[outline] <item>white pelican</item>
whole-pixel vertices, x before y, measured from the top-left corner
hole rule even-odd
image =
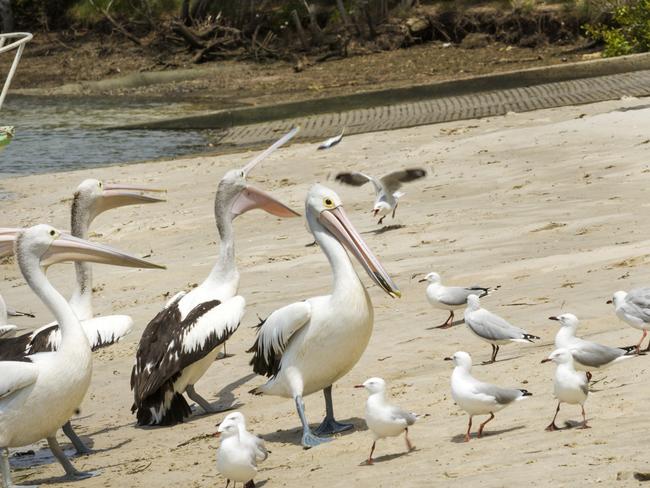
[[[366,405],[365,416],[365,420],[368,427],[373,433],[374,439],[369,456],[367,460],[367,464],[372,465],[374,462],[372,458],[375,448],[377,440],[388,437],[394,437],[399,435],[404,432],[406,445],[409,452],[415,449],[408,436],[408,427],[413,425],[417,419],[416,414],[404,410],[387,402],[385,397],[386,383],[382,378],[375,377],[367,380],[362,385],[355,385],[355,388],[365,388],[369,393]]]
[[[465,437],[465,442],[469,442],[473,416],[478,415],[491,415],[488,419],[480,424],[477,437],[481,438],[486,424],[495,418],[494,413],[501,410],[511,404],[524,399],[533,394],[524,389],[510,388],[504,388],[478,380],[471,375],[472,361],[471,357],[467,352],[459,351],[450,357],[444,359],[453,361],[455,366],[451,377],[451,386],[452,398],[459,407],[469,414],[468,428]]]
[[[634,328],[642,331],[642,336],[636,347],[637,353],[641,352],[641,345],[647,334],[648,329],[650,329],[650,288],[641,288],[633,289],[628,293],[624,291],[618,291],[613,295],[613,299],[606,302],[615,306],[615,312],[618,318]],[[650,352],[650,341],[647,347],[643,352]]]
[[[333,383],[345,375],[357,362],[365,350],[373,330],[373,307],[367,292],[354,269],[346,252],[345,247],[358,259],[372,279],[391,297],[401,296],[397,287],[347,218],[338,194],[317,183],[309,190],[306,200],[306,217],[309,229],[330,263],[335,278],[332,295],[315,297],[289,305],[275,311],[259,325],[258,337],[249,352],[254,352],[251,364],[255,372],[271,378],[267,383],[253,390],[254,394],[267,394],[293,398],[303,427],[302,444],[306,449],[331,439],[318,437],[319,434],[334,433],[349,429],[352,425],[338,423],[334,417],[331,393]],[[314,435],[311,431],[305,415],[303,397],[321,390],[325,393],[326,417]]]
[[[554,394],[558,401],[556,411],[552,421],[546,428],[547,431],[554,431],[559,429],[554,423],[559,412],[561,403],[577,404],[581,405],[583,421],[582,429],[588,428],[584,406],[588,396],[589,389],[588,385],[589,381],[585,373],[576,371],[572,354],[568,349],[560,348],[552,352],[548,357],[540,362],[545,363],[551,361],[556,362],[556,369],[554,379]]]
[[[467,307],[464,312],[464,320],[470,331],[484,341],[490,343],[492,347],[492,355],[490,360],[486,364],[495,362],[500,346],[513,342],[525,343],[529,342],[532,343],[534,339],[540,339],[540,337],[529,334],[524,330],[511,324],[501,317],[481,307],[478,295],[470,294],[467,300]]]
[[[247,184],[245,179],[256,164],[291,138],[298,131],[294,129],[243,168],[228,171],[219,183],[215,199],[215,213],[217,228],[221,241],[219,257],[210,274],[199,286],[188,292],[180,292],[169,300],[162,311],[153,318],[144,331],[139,344],[131,379],[131,387],[134,393],[134,403],[131,411],[136,412],[138,425],[171,425],[183,421],[192,411],[183,396],[184,392],[207,412],[219,411],[195,391],[194,386],[217,357],[218,347],[236,331],[245,311],[245,299],[237,294],[239,275],[235,262],[233,220],[247,211],[260,208],[277,217],[293,217],[299,215],[269,195]]]
[[[556,316],[549,317],[550,320],[558,321],[561,326],[555,337],[555,345],[556,349],[565,348],[571,352],[574,360],[574,366],[578,370],[587,372],[588,379],[592,379],[590,371],[596,369],[603,369],[612,365],[635,357],[637,349],[634,346],[622,348],[608,346],[585,340],[575,336],[579,322],[577,317],[569,312]]]
[[[427,274],[424,278],[419,280],[419,282],[428,282],[429,284],[426,289],[426,295],[429,303],[433,306],[438,309],[449,311],[450,313],[446,321],[442,324],[434,328],[444,329],[453,326],[454,311],[461,308],[467,304],[467,297],[471,294],[478,295],[480,299],[488,294],[489,288],[477,286],[464,287],[454,286],[442,286],[440,274],[433,272]]]
[[[6,234],[0,235],[0,241],[15,240],[15,255],[22,274],[30,287],[55,316],[61,328],[61,341],[57,351],[39,353],[24,357],[17,361],[0,361],[0,467],[4,488],[12,487],[8,455],[8,448],[27,445],[45,438],[57,460],[61,463],[69,479],[82,479],[93,474],[81,473],[74,468],[61,449],[55,437],[57,431],[77,410],[83,399],[90,383],[92,367],[92,354],[88,340],[76,316],[68,303],[48,281],[43,268],[58,262],[69,261],[90,261],[107,264],[145,268],[161,268],[156,265],[122,253],[110,247],[88,242],[59,232],[51,226],[41,224],[25,230],[14,236]]]
[[[86,179],[76,188],[71,207],[71,227],[72,235],[78,238],[87,239],[90,225],[97,216],[108,210],[129,205],[163,202],[164,200],[142,194],[142,192],[157,192],[164,191],[139,185],[110,184],[94,179]],[[76,275],[75,288],[69,303],[80,321],[91,345],[93,351],[113,344],[130,332],[133,326],[132,317],[125,315],[115,315],[94,317],[92,302],[92,269],[90,264],[85,262],[75,262]],[[7,341],[0,341],[0,360],[9,360],[29,354],[56,350],[61,340],[61,334],[56,320],[33,331]],[[87,454],[91,452],[74,431],[70,423],[63,425],[63,431],[70,439],[78,453]]]
[[[417,180],[426,176],[426,171],[421,168],[413,168],[392,172],[377,179],[359,172],[341,172],[336,175],[335,180],[348,185],[357,186],[361,186],[370,181],[374,186],[376,197],[372,212],[374,216],[381,216],[377,224],[381,225],[386,215],[392,211],[392,218],[394,218],[399,198],[405,195],[398,189],[405,183]]]

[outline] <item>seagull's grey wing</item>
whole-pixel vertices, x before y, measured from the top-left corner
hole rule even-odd
[[[258,462],[262,462],[268,458],[268,450],[266,449],[264,440],[259,437],[255,436],[254,435],[255,441],[255,446],[257,450],[256,455],[256,459]]]
[[[341,183],[353,186],[361,186],[368,182],[372,183],[377,194],[383,189],[380,184],[374,177],[358,172],[342,172],[335,175],[335,180]]]
[[[472,330],[475,333],[481,337],[490,340],[504,340],[521,339],[526,332],[512,325],[500,317],[484,309],[480,309],[469,314],[469,320],[466,319],[466,323]]]
[[[459,306],[463,305],[467,303],[467,297],[471,294],[476,294],[476,291],[470,290],[466,288],[458,287],[445,287],[439,295],[438,297],[438,301],[443,304],[451,306]]]
[[[588,341],[581,340],[580,342],[570,348],[573,356],[576,361],[584,366],[597,368],[605,365],[626,354],[625,350]]]
[[[396,406],[391,406],[391,417],[396,420],[402,419],[406,421],[407,425],[409,426],[414,424],[417,418],[415,414],[411,412],[408,412]]]
[[[632,305],[639,314],[640,318],[645,321],[650,321],[650,288],[639,288],[631,290],[626,296],[625,300],[627,304]]]
[[[387,193],[392,194],[396,192],[401,187],[403,183],[407,183],[422,178],[426,176],[426,170],[419,168],[411,168],[390,173],[385,175],[380,178],[380,183],[385,189]]]
[[[492,384],[481,382],[477,382],[474,387],[475,393],[484,394],[495,398],[496,402],[502,405],[508,404],[516,400],[522,396],[524,396],[524,391],[513,388],[503,388]]]

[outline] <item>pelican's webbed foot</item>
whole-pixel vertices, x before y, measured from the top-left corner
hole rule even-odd
[[[339,433],[351,429],[355,426],[353,424],[341,423],[332,418],[325,417],[323,421],[315,431],[314,431],[316,435],[331,435]]]
[[[331,438],[327,438],[319,437],[313,433],[309,431],[304,431],[301,441],[302,446],[307,449],[318,446],[319,445],[328,442],[332,440]]]

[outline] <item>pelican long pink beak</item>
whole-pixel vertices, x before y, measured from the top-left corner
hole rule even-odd
[[[164,266],[149,262],[122,252],[109,246],[80,239],[70,235],[64,234],[60,234],[51,244],[47,251],[43,254],[40,261],[43,266],[47,267],[53,264],[70,261],[80,262],[89,262],[129,267],[156,269],[167,269]]]
[[[157,198],[143,194],[144,192],[153,193],[166,193],[165,189],[152,188],[138,185],[116,184],[105,184],[104,187],[101,200],[98,203],[97,214],[101,213],[107,210],[119,207],[131,205],[165,202],[165,198]]]
[[[296,217],[301,215],[285,205],[267,193],[251,186],[247,185],[239,194],[233,203],[231,210],[234,216],[238,216],[246,212],[257,208],[262,209],[275,216],[283,218]]]
[[[324,226],[353,254],[366,270],[370,277],[388,294],[392,297],[401,297],[401,292],[359,234],[349,220],[341,205],[332,209],[323,210],[318,217],[319,222]]]

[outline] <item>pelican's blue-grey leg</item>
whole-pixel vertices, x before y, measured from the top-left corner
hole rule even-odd
[[[97,472],[82,472],[77,470],[72,464],[64,453],[55,437],[50,437],[46,439],[53,454],[65,470],[67,480],[80,480],[92,477],[98,474]]]
[[[85,445],[85,444],[78,436],[71,425],[69,420],[62,428],[65,435],[69,438],[78,454],[83,455],[91,454],[92,450]]]
[[[331,440],[331,439],[319,437],[311,432],[310,428],[305,415],[304,408],[304,403],[302,397],[298,395],[295,399],[296,408],[302,424],[303,428],[303,433],[301,443],[304,448],[308,449],[319,445],[323,443]]]
[[[335,434],[353,428],[353,424],[346,424],[337,422],[334,418],[332,396],[332,386],[330,385],[323,390],[325,400],[326,412],[325,418],[315,432],[317,435],[330,434]]]

